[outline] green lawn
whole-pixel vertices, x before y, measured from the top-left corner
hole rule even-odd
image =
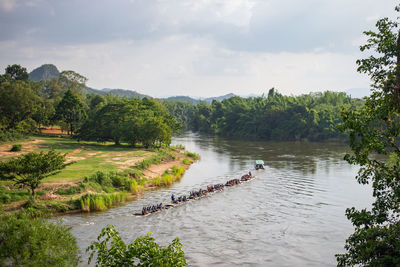
[[[52,148],[62,153],[68,154],[67,159],[76,162],[68,166],[59,173],[43,180],[43,182],[76,182],[87,176],[91,175],[97,171],[101,171],[106,172],[126,169],[134,165],[135,162],[151,156],[155,153],[144,149],[133,148],[126,145],[116,146],[112,143],[78,142],[75,140],[66,138],[50,137],[38,137],[34,139],[40,139],[40,142],[32,143],[30,150],[36,152],[48,150]],[[22,147],[22,151],[24,151],[24,144]]]

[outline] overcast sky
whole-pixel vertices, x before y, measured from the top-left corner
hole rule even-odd
[[[374,29],[375,22],[381,17],[394,17],[395,1],[389,0],[170,0],[0,0],[0,67],[3,71],[8,64],[20,64],[30,71],[46,63],[55,64],[59,70],[73,70],[88,78],[88,86],[95,88],[117,88],[130,89],[156,97],[183,95],[209,97],[232,92],[239,95],[262,94],[272,87],[285,94],[296,94],[328,90],[342,91],[352,88],[367,88],[369,84],[368,77],[357,73],[355,61],[362,56],[358,48],[365,40],[362,34],[364,30]]]

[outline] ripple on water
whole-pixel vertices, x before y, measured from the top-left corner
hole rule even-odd
[[[191,266],[336,266],[334,254],[342,252],[344,241],[353,228],[344,216],[345,207],[370,203],[370,191],[364,189],[355,182],[354,177],[358,169],[341,161],[345,148],[337,145],[301,143],[246,142],[207,138],[195,135],[188,135],[174,139],[174,143],[183,143],[188,150],[201,154],[202,159],[188,170],[180,183],[161,190],[146,192],[143,198],[127,203],[123,206],[99,213],[69,215],[64,217],[64,224],[72,226],[72,232],[77,238],[80,248],[84,251],[91,241],[95,240],[103,227],[113,223],[126,242],[131,242],[140,235],[151,231],[159,244],[167,244],[178,235],[184,246],[185,255]],[[132,215],[144,206],[162,202],[169,203],[171,193],[176,195],[187,194],[192,190],[203,188],[210,184],[221,183],[233,178],[238,178],[252,168],[254,159],[264,159],[267,168],[263,171],[251,171],[256,175],[256,179],[238,186],[227,188],[222,192],[144,217]],[[84,266],[88,255],[83,253]]]

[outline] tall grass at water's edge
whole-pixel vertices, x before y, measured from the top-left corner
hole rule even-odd
[[[117,204],[125,202],[128,197],[128,193],[124,192],[118,192],[114,193],[110,193],[86,194],[80,197],[80,207],[82,211],[90,212],[91,211],[102,211],[112,207],[113,206]]]

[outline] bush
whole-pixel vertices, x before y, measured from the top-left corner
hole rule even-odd
[[[0,215],[0,235],[1,239],[0,246],[0,266],[77,266],[79,259],[78,255],[79,251],[75,238],[71,234],[68,227],[48,222],[42,219],[31,219],[25,214],[15,214],[13,215]]]
[[[193,162],[187,158],[184,158],[182,162],[184,163],[182,164],[189,165],[193,163]]]
[[[177,178],[181,178],[183,175],[185,171],[185,169],[182,165],[181,167],[173,166],[172,171],[175,177]]]
[[[125,202],[127,198],[128,194],[125,192],[119,192],[115,193],[111,193],[91,194],[87,194],[83,195],[80,199],[80,208],[84,211],[90,212],[91,211],[100,211],[105,210],[112,207],[114,205]]]
[[[172,184],[174,180],[172,176],[167,174],[163,174],[161,180],[162,180],[162,184],[165,186],[171,185]]]
[[[20,144],[14,144],[10,150],[10,152],[20,152],[22,149],[22,145]]]
[[[96,241],[89,246],[86,251],[91,253],[88,262],[89,265],[96,254],[96,266],[176,266],[178,267],[187,265],[182,248],[183,246],[176,237],[166,248],[157,244],[151,234],[147,232],[146,236],[141,236],[132,243],[127,246],[119,236],[119,232],[114,229],[114,226],[110,225],[102,230]]]
[[[200,157],[200,155],[199,154],[187,151],[186,152],[185,154],[190,157],[194,159],[199,159]]]
[[[72,195],[81,193],[83,190],[83,186],[71,186],[67,188],[60,188],[55,191],[56,194],[63,195]]]
[[[20,190],[7,190],[0,186],[0,203],[6,204],[4,203],[10,203],[26,199],[31,195],[26,191]]]
[[[125,178],[124,182],[125,186],[125,190],[129,192],[134,193],[136,194],[139,190],[138,189],[138,184],[136,180],[135,179]]]

